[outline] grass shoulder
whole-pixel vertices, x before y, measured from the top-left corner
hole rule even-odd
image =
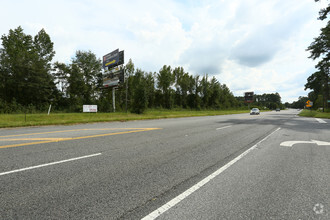
[[[325,118],[330,119],[330,112],[323,112],[312,110],[313,111],[305,109],[300,112],[299,116],[306,117],[322,118]]]
[[[173,118],[185,117],[208,116],[222,115],[233,114],[248,113],[248,110],[203,110],[199,111],[195,110],[147,110],[145,113],[141,114],[125,113],[121,112],[115,113],[51,113],[50,115],[44,114],[0,114],[0,128],[17,127],[33,126],[54,125],[63,125],[83,123],[108,122],[122,121],[154,119]]]

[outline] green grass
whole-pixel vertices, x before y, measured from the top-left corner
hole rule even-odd
[[[314,111],[314,110],[312,111],[304,109],[299,115],[299,116],[308,117],[323,118],[325,118],[330,119],[330,112],[324,112]]]
[[[206,111],[172,110],[147,110],[144,114],[120,113],[54,113],[49,115],[45,114],[0,114],[0,128],[13,127],[35,126],[48,125],[61,125],[81,123],[106,122],[120,121],[139,120],[152,119],[173,118],[184,117],[205,116],[224,115],[229,114],[233,114],[246,113],[250,111],[246,110],[226,110],[212,111],[210,110]]]

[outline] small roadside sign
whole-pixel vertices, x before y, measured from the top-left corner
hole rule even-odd
[[[309,99],[306,103],[306,107],[312,107],[313,105],[313,101],[312,103]]]
[[[97,105],[83,105],[83,112],[97,112]]]

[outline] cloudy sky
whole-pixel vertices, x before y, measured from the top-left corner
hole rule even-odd
[[[136,67],[148,72],[158,72],[163,65],[182,66],[191,74],[215,76],[222,84],[226,84],[236,96],[242,96],[245,91],[253,91],[257,94],[278,92],[282,98],[282,102],[291,102],[297,100],[299,96],[304,96],[308,94],[304,89],[307,77],[313,73],[316,62],[308,58],[309,54],[305,50],[319,33],[321,27],[325,26],[324,22],[317,20],[319,10],[329,3],[325,0],[316,3],[312,0],[213,0],[198,1],[190,0],[59,0],[54,1],[46,0],[0,0],[0,35],[8,34],[9,30],[21,26],[27,34],[36,35],[39,30],[44,28],[54,43],[56,54],[54,61],[69,63],[77,50],[91,50],[100,58],[104,55],[118,48],[125,51],[125,62],[131,57]]]

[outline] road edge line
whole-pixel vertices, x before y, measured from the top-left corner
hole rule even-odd
[[[141,219],[142,220],[153,220],[155,219],[168,210],[173,207],[181,201],[197,190],[203,186],[208,182],[213,179],[227,169],[238,161],[245,156],[251,151],[255,149],[258,145],[264,141],[269,137],[276,132],[282,128],[278,127],[275,131],[272,132],[253,146],[223,166],[216,171],[211,174],[193,186],[179,195],[146,216]]]

